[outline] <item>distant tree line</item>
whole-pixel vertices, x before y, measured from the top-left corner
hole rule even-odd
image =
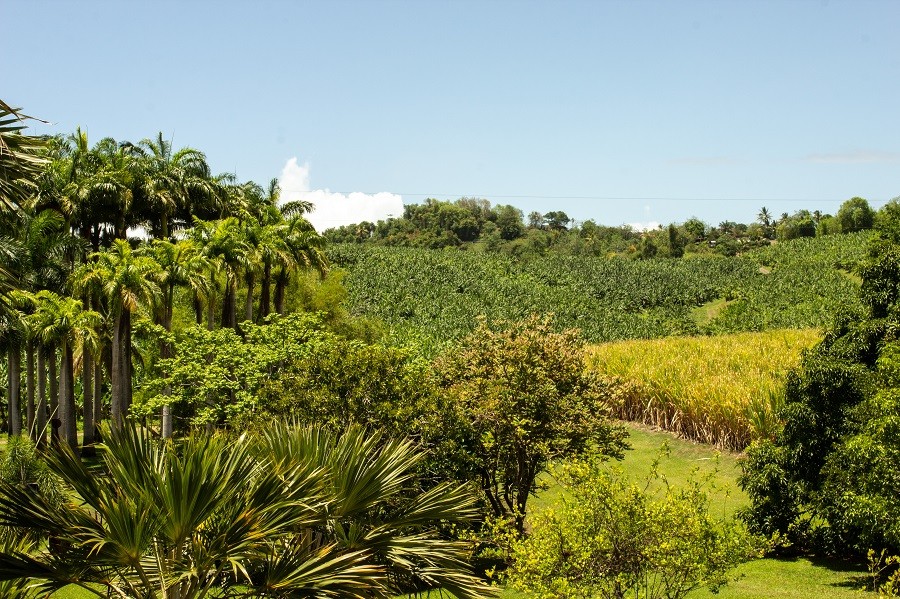
[[[504,252],[521,257],[545,255],[549,252],[566,254],[603,256],[613,254],[637,259],[662,258],[679,258],[688,253],[710,253],[732,256],[747,250],[777,241],[859,231],[872,228],[876,215],[866,199],[855,197],[843,203],[835,216],[816,211],[802,210],[777,216],[764,207],[760,210],[756,221],[748,224],[726,221],[713,226],[695,217],[647,231],[638,230],[628,225],[608,226],[588,220],[579,223],[562,211],[530,212],[526,217],[521,210],[510,205],[492,205],[487,199],[463,198],[452,202],[433,199],[405,206],[403,215],[372,223],[368,221],[327,230],[322,234],[331,243],[371,243],[381,245],[420,247],[435,249],[452,247],[493,252]]]

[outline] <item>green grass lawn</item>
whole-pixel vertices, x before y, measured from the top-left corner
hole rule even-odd
[[[715,594],[703,588],[690,593],[690,599],[712,598],[731,599],[843,599],[875,596],[861,591],[865,584],[866,569],[862,566],[834,560],[815,560],[803,559],[761,559],[743,565],[734,572],[739,578]],[[666,444],[669,448],[669,456],[661,460],[659,468],[672,484],[683,484],[695,468],[702,474],[717,470],[715,481],[721,491],[712,504],[721,508],[723,515],[730,516],[738,509],[747,504],[748,498],[736,484],[740,470],[737,454],[717,451],[708,446],[679,439],[668,433],[655,431],[629,424],[630,440],[633,450],[628,452],[622,465],[626,473],[638,480],[646,477],[661,445]],[[511,598],[515,593],[509,593],[506,597]]]
[[[734,571],[735,580],[715,594],[706,589],[697,589],[689,595],[691,599],[826,599],[874,598],[874,594],[864,592],[866,567],[841,561],[799,558],[795,559],[762,559],[744,564]],[[738,454],[718,451],[709,446],[679,439],[668,433],[628,423],[632,448],[619,465],[627,475],[637,481],[646,480],[656,459],[660,459],[659,470],[672,485],[684,485],[694,471],[701,477],[712,473],[716,488],[712,505],[726,517],[732,517],[739,508],[747,505],[748,499],[737,483],[739,473]],[[557,500],[561,491],[551,478],[545,476],[543,481],[547,488],[533,498],[529,508],[532,513],[553,505]],[[503,588],[500,599],[526,599],[527,595]],[[661,457],[660,449],[665,444],[668,448],[667,456]]]

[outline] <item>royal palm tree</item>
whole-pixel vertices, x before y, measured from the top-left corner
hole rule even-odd
[[[143,197],[146,203],[143,213],[144,219],[149,225],[151,235],[157,238],[169,239],[171,233],[173,217],[181,211],[193,197],[216,197],[220,192],[218,185],[212,180],[210,170],[203,152],[187,147],[174,152],[171,141],[165,140],[161,132],[153,139],[144,139],[136,146],[128,146],[130,150],[141,157],[143,177]],[[185,223],[174,223],[179,227]]]
[[[224,274],[221,320],[221,327],[236,328],[236,298],[237,284],[249,250],[239,218],[231,217],[211,222],[196,220],[191,236],[201,249],[201,253],[207,260],[211,267],[209,273],[209,286],[210,296],[208,304],[208,326],[212,330],[214,319],[214,292],[219,274]]]
[[[92,256],[92,261],[83,264],[73,276],[73,284],[77,292],[92,287],[99,287],[109,306],[109,316],[112,321],[111,410],[110,416],[114,427],[120,426],[131,404],[132,390],[132,316],[140,307],[153,305],[161,293],[158,283],[159,265],[151,257],[135,254],[126,240],[116,239],[110,248]]]
[[[274,296],[275,310],[280,314],[284,314],[284,302],[286,289],[293,271],[304,269],[316,269],[322,276],[328,271],[327,259],[324,252],[324,240],[307,220],[301,216],[295,216],[289,220],[284,231],[284,242],[291,260],[279,262],[279,268],[275,280],[275,292]]]
[[[280,206],[280,187],[277,179],[273,178],[269,184],[265,201],[266,211],[261,220],[266,227],[262,234],[261,252],[262,274],[258,317],[261,322],[271,311],[271,287],[273,275],[273,265],[291,268],[295,265],[293,250],[297,247],[288,244],[287,239],[292,230],[291,222],[296,218],[301,217],[312,209],[312,203],[300,200],[288,202]]]
[[[467,544],[439,538],[438,525],[465,525],[477,515],[474,497],[465,487],[443,484],[424,492],[416,490],[413,468],[423,457],[410,442],[386,440],[356,428],[338,435],[311,428],[274,427],[260,443],[250,437],[195,435],[178,444],[154,439],[129,424],[111,432],[101,450],[100,476],[85,467],[71,451],[49,457],[52,470],[70,485],[78,501],[51,502],[27,488],[0,481],[0,523],[52,535],[51,549],[32,553],[20,550],[0,550],[0,580],[31,580],[43,594],[73,583],[101,597],[191,599],[209,596],[246,597],[282,597],[385,598],[414,591],[445,590],[462,599],[470,599],[492,593],[469,569]]]
[[[205,275],[209,267],[207,261],[200,253],[199,249],[192,240],[186,239],[176,243],[166,240],[154,240],[149,248],[149,253],[159,266],[158,280],[161,290],[160,301],[154,313],[155,322],[167,331],[171,333],[176,287],[185,286],[197,297],[206,295],[208,281]],[[166,405],[162,408],[161,419],[161,433],[164,438],[171,437],[173,432],[172,416],[170,406]],[[164,359],[172,356],[172,345],[163,339],[160,343],[160,358]]]
[[[61,422],[62,439],[73,449],[78,448],[77,429],[77,417],[74,380],[76,351],[80,353],[86,349],[90,351],[96,345],[97,331],[101,321],[100,313],[88,310],[83,310],[81,302],[71,297],[60,296],[53,292],[43,290],[34,295],[36,309],[31,318],[35,334],[45,346],[60,348],[60,358],[58,394],[58,417]]]

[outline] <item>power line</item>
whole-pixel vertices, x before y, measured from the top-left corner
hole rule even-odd
[[[505,199],[586,200],[607,201],[664,201],[687,202],[699,201],[704,202],[763,202],[822,203],[844,203],[848,198],[837,199],[809,198],[744,198],[706,197],[702,198],[692,197],[663,197],[659,196],[649,197],[599,196],[551,195],[511,195],[432,193],[375,192],[357,191],[351,192],[326,190],[328,193],[346,195],[353,193],[361,193],[367,195],[376,195],[376,193],[389,193],[393,195],[408,197],[439,197]],[[300,193],[315,193],[322,190],[298,192]]]

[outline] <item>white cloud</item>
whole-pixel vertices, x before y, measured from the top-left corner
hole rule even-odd
[[[307,217],[317,231],[365,221],[375,222],[391,216],[401,216],[404,209],[401,195],[385,192],[370,194],[354,192],[348,194],[332,192],[328,190],[310,190],[310,168],[308,163],[298,164],[297,157],[293,157],[286,162],[279,179],[282,201],[305,200],[313,203],[314,209]]]
[[[627,223],[629,227],[633,230],[639,232],[644,232],[659,229],[661,225],[659,222],[653,221],[643,223]]]

